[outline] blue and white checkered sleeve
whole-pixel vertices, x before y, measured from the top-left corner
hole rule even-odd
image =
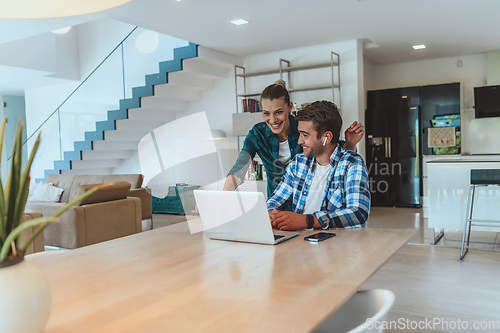
[[[366,167],[361,157],[358,157],[347,167],[344,186],[345,192],[345,208],[340,208],[333,211],[319,211],[315,213],[323,229],[334,228],[350,228],[365,227],[368,219],[370,208],[370,199],[369,180]]]
[[[289,164],[286,169],[280,182],[267,202],[268,210],[276,209],[283,205],[293,193],[293,186],[295,178],[297,165],[297,156],[296,155],[292,161]]]

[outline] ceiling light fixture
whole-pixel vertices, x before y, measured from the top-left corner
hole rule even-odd
[[[132,0],[72,0],[70,3],[66,0],[27,0],[23,1],[0,1],[0,19],[32,19],[55,18],[74,16],[99,12],[120,6]]]
[[[58,28],[60,29],[51,30],[52,33],[57,34],[64,34],[68,33],[71,29],[71,26],[66,26],[68,27]]]
[[[411,47],[415,50],[425,49],[427,47],[423,44],[417,44],[419,45],[414,45]]]
[[[230,23],[234,24],[235,25],[242,25],[250,23],[247,20],[239,18],[240,19],[235,19],[230,21]]]

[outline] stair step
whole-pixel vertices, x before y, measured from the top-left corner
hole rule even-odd
[[[115,121],[113,120],[108,120],[106,121],[100,121],[96,122],[96,131],[102,131],[100,132],[107,130],[114,130],[115,128]]]
[[[98,141],[93,143],[94,146],[93,151],[109,151],[128,150],[137,150],[137,143],[128,141],[123,142],[109,141]]]
[[[74,150],[77,151],[81,151],[92,150],[92,142],[90,141],[77,141],[73,143],[74,147]]]
[[[64,155],[64,160],[80,160],[82,152],[80,151],[66,151],[62,154]]]
[[[134,119],[120,120],[116,122],[116,131],[125,130],[129,130],[133,131],[136,130],[141,131],[145,130],[147,131],[157,127],[165,122],[153,119],[148,119],[144,116],[148,116],[144,113],[142,113],[140,119]],[[141,112],[140,110],[136,112]]]
[[[72,170],[93,169],[102,169],[106,168],[108,169],[117,167],[123,163],[123,159],[110,159],[106,160],[99,160],[77,161],[72,161]]]
[[[145,80],[146,86],[151,86],[155,85],[166,84],[167,82],[167,74],[165,73],[155,73],[153,74],[149,74],[145,76]]]
[[[217,79],[221,79],[226,78],[230,74],[230,70],[226,68],[213,66],[213,65],[202,61],[202,60],[197,58],[188,59],[184,60],[183,65],[183,71],[196,74],[198,76],[205,78]]]
[[[58,160],[53,162],[54,168],[54,170],[68,170],[72,167],[71,166],[70,160]]]
[[[127,111],[125,110],[112,110],[107,112],[108,117],[106,118],[110,121],[123,119],[127,119]]]
[[[135,150],[128,150],[106,151],[98,151],[95,150],[91,151],[86,151],[82,152],[82,159],[85,160],[96,160],[117,159],[126,159],[130,158],[133,154]]]
[[[104,133],[105,141],[110,142],[114,141],[123,142],[138,142],[147,132],[147,130],[139,131],[128,131],[126,130],[122,131],[118,131],[114,130],[116,131],[105,131]]]
[[[150,121],[156,121],[162,124],[168,121],[175,119],[175,115],[177,112],[181,112],[184,110],[180,110],[176,112],[161,109],[161,106],[159,106],[155,108],[143,109],[139,109],[129,110],[129,120],[137,120],[146,119]]]
[[[214,85],[215,79],[207,77],[200,76],[195,73],[181,71],[179,72],[168,73],[168,83],[164,85],[159,85],[155,86],[155,91],[169,85],[175,85],[184,86],[192,88],[201,90],[205,90],[212,89]]]
[[[243,60],[241,57],[232,55],[201,46],[198,46],[198,57],[206,62],[213,63],[211,64],[227,67],[232,69],[236,65],[243,65]]]
[[[149,98],[158,98],[177,101],[184,101],[188,102],[200,99],[200,89],[193,89],[193,87],[186,86],[165,84],[160,86],[155,86],[155,96]]]
[[[62,169],[61,174],[74,174],[93,175],[108,175],[113,173],[113,168],[102,168],[100,169],[81,169],[67,170],[63,170]]]
[[[187,109],[187,102],[185,101],[171,99],[165,98],[161,96],[155,96],[151,97],[146,97],[141,99],[141,108],[129,109],[129,119],[131,110],[142,109],[142,110],[147,109],[156,109],[161,108],[162,111],[176,113]]]

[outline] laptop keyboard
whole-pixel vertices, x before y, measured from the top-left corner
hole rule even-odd
[[[282,235],[278,235],[274,234],[274,239],[275,241],[286,236]]]

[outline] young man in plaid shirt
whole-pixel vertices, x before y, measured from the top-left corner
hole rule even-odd
[[[342,121],[340,114],[335,104],[327,101],[319,101],[311,104],[297,113],[299,137],[298,143],[303,147],[303,154],[297,154],[287,167],[282,179],[267,203],[272,226],[281,230],[299,230],[309,228],[353,228],[366,226],[370,208],[370,197],[368,173],[364,162],[361,156],[351,151],[342,148],[338,144]],[[281,211],[277,210],[292,196],[292,211]]]

